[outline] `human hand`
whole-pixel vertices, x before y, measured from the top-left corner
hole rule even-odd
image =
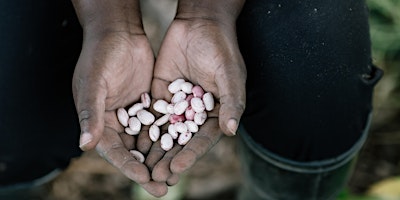
[[[165,153],[159,146],[156,142],[151,148],[146,161],[147,165],[152,168],[152,178],[157,181],[166,181],[170,184],[174,184],[172,180],[177,180],[177,176],[192,167],[198,159],[217,143],[223,134],[232,135],[236,132],[237,126],[245,107],[245,91],[246,69],[236,41],[235,20],[226,20],[212,19],[200,16],[190,17],[183,15],[178,15],[171,25],[164,39],[157,58],[152,86],[152,98],[169,100],[171,96],[166,88],[171,81],[179,78],[183,78],[195,84],[203,87],[205,91],[211,92],[217,100],[217,107],[210,113],[206,122],[187,144],[183,147],[177,145],[171,150]]]

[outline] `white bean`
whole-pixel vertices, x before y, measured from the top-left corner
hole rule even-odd
[[[181,91],[177,91],[179,92],[176,92],[173,96],[171,100],[171,103],[175,104],[186,99],[187,96],[185,92]]]
[[[173,145],[173,139],[170,134],[163,134],[161,137],[161,142],[160,140],[161,146],[161,148],[166,151],[170,151],[168,150],[172,149]]]
[[[141,125],[142,125],[140,121],[137,117],[130,117],[128,121],[129,127],[132,131],[139,132],[141,129]]]
[[[165,124],[169,121],[170,114],[166,114],[156,120],[154,123],[154,125],[159,126],[161,126]]]
[[[186,132],[181,134],[180,135],[178,139],[178,144],[183,145],[185,145],[192,137],[192,133],[190,132]]]
[[[184,114],[189,105],[190,104],[186,101],[181,101],[175,104],[173,110],[174,108],[174,114],[179,115]]]
[[[118,110],[117,108],[117,117],[119,122],[125,127],[129,126],[128,125],[129,116],[127,111],[123,108],[119,108]]]
[[[193,84],[189,82],[185,82],[181,84],[181,90],[187,94],[193,93],[192,92]]]
[[[168,113],[167,111],[167,107],[169,103],[166,101],[162,99],[160,99],[156,101],[153,106],[154,110],[158,112],[163,114],[167,114]]]
[[[177,79],[175,80],[168,85],[168,89],[170,93],[174,94],[179,91],[181,90],[181,84],[185,82],[187,82],[183,79]]]
[[[186,124],[182,122],[178,122],[174,124],[175,130],[179,133],[183,133],[187,132],[188,128]]]
[[[174,114],[174,104],[168,104],[166,109],[167,111],[167,113],[172,114]]]
[[[197,113],[203,112],[205,110],[205,106],[201,98],[197,97],[195,97],[191,99],[191,103],[190,104],[193,110]]]
[[[168,134],[170,134],[173,139],[177,139],[179,134],[178,133],[175,129],[175,125],[173,124],[169,124],[168,129]]]
[[[194,122],[198,125],[203,125],[205,121],[207,118],[207,114],[206,112],[203,112],[199,113],[195,113],[194,118]]]
[[[141,123],[145,125],[149,125],[153,123],[155,120],[155,116],[153,114],[146,110],[139,110],[137,113],[137,117]]]
[[[144,155],[140,152],[136,150],[130,150],[130,152],[136,160],[137,160],[142,163],[146,160],[145,159]]]
[[[142,103],[144,108],[149,108],[151,104],[151,98],[149,94],[147,93],[142,93],[141,96],[141,103]]]
[[[202,98],[205,108],[208,111],[210,111],[214,109],[214,99],[212,93],[208,92],[204,94]]]
[[[129,117],[130,116],[135,116],[137,113],[137,111],[142,110],[144,107],[143,103],[135,103],[135,104],[131,106],[128,110]]]
[[[139,131],[133,131],[131,128],[127,127],[125,129],[125,133],[127,133],[129,135],[137,135],[141,132]]]
[[[150,126],[149,131],[149,136],[152,141],[155,142],[159,139],[160,135],[160,129],[156,124],[155,126],[154,124]]]
[[[188,121],[188,120],[183,123],[187,126],[187,130],[190,132],[194,133],[198,132],[199,128],[197,124],[193,121]]]

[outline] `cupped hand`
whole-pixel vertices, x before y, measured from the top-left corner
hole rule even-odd
[[[196,162],[200,158],[211,148],[216,144],[224,133],[229,136],[235,134],[240,119],[245,107],[245,91],[246,71],[244,63],[237,45],[235,28],[234,24],[226,24],[217,21],[204,18],[194,18],[188,19],[180,18],[176,18],[172,23],[166,35],[162,44],[156,61],[153,81],[151,90],[153,98],[160,99],[170,100],[171,96],[167,89],[169,83],[178,78],[183,78],[191,82],[196,85],[200,85],[204,90],[213,94],[218,104],[213,113],[209,113],[207,121],[186,145],[182,147],[176,144],[174,148],[166,153],[159,149],[160,144],[156,143],[151,148],[146,161],[147,165],[151,167],[152,171],[152,179],[159,181],[167,181],[168,184],[172,185],[176,183],[180,174],[192,167]]]
[[[134,138],[130,138],[123,135],[124,129],[119,123],[116,116],[116,110],[121,107],[126,107],[139,100],[140,96],[143,92],[149,92],[152,78],[154,62],[154,57],[147,38],[144,34],[135,34],[124,32],[111,32],[94,35],[86,34],[83,43],[82,51],[76,66],[73,78],[73,91],[74,99],[80,123],[81,131],[80,146],[83,151],[92,149],[96,146],[96,151],[128,177],[139,184],[149,184],[150,178],[150,174],[147,167],[143,164],[134,159],[128,150],[135,147],[135,142]]]

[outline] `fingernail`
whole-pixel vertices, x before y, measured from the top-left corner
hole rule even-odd
[[[236,135],[237,127],[238,129],[238,124],[236,120],[234,119],[230,119],[227,124],[227,126],[230,132],[234,135]]]
[[[90,142],[91,142],[93,138],[92,134],[88,133],[89,132],[85,132],[81,135],[80,140],[80,146],[78,147],[82,147],[84,146]]]

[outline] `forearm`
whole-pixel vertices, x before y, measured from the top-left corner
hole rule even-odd
[[[178,5],[177,14],[177,18],[187,19],[194,18],[203,18],[212,20],[223,21],[227,20],[232,22],[232,20],[235,21],[239,15],[245,1],[246,0],[179,0]]]
[[[75,10],[83,29],[85,33],[90,32],[102,33],[107,32],[127,32],[133,34],[144,34],[141,18],[141,14],[140,9],[139,0],[72,0]]]

